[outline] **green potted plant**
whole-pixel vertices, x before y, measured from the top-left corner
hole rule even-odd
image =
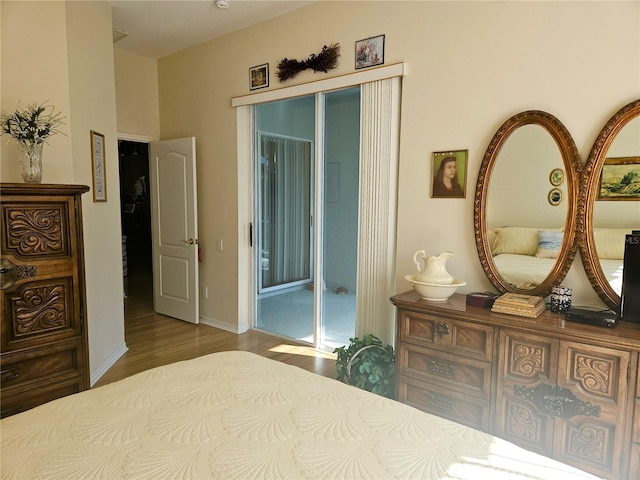
[[[376,335],[368,334],[360,338],[356,337],[351,338],[348,346],[338,347],[334,351],[337,355],[336,367],[338,380],[343,382],[383,396],[389,398],[395,398],[395,359],[394,348],[390,345],[385,345]]]

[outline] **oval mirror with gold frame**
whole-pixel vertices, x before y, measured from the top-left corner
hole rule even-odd
[[[500,293],[510,292],[544,296],[549,294],[553,286],[559,284],[568,272],[577,249],[575,240],[578,220],[578,201],[581,165],[575,142],[565,127],[555,116],[542,111],[532,110],[517,114],[507,120],[494,135],[483,158],[476,185],[474,208],[474,227],[477,249],[482,267],[488,279]],[[549,178],[558,168],[564,172],[563,184],[558,186],[560,201],[549,202],[550,187]]]
[[[581,207],[584,211],[580,216],[585,219],[580,248],[584,268],[593,288],[604,302],[612,308],[619,308],[621,300],[624,244],[626,234],[635,229],[640,229],[640,198],[633,194],[628,194],[628,185],[620,189],[620,184],[625,184],[624,177],[631,171],[640,173],[640,98],[624,106],[611,117],[600,132],[592,148],[583,170],[585,189],[585,197]]]

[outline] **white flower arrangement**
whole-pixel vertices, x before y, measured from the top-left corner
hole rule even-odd
[[[46,142],[48,137],[57,133],[62,133],[58,128],[64,124],[61,112],[55,112],[55,107],[43,103],[33,103],[29,105],[24,109],[17,108],[14,114],[3,111],[0,115],[0,135],[8,134],[17,141],[23,144],[37,145]]]

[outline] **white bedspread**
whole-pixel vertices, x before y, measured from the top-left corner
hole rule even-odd
[[[536,287],[548,276],[555,264],[556,259],[541,258],[529,255],[507,254],[500,254],[493,257],[493,261],[504,280],[517,288],[528,289]],[[622,286],[622,274],[623,260],[600,259],[600,264],[603,272],[608,281],[617,294],[620,295]]]
[[[302,478],[357,479],[417,478],[428,479],[587,479],[593,476],[524,450],[500,439],[295,367],[244,352],[224,352],[156,368],[116,383],[60,399],[1,421],[1,474],[3,479],[188,479],[203,478],[238,479]]]
[[[493,261],[504,280],[515,287],[524,289],[536,287],[548,276],[555,264],[556,259],[544,258],[540,258],[530,255],[506,254],[500,254],[493,257]]]

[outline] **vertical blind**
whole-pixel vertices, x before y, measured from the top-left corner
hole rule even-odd
[[[311,203],[310,199],[311,171],[310,142],[263,134],[261,138],[261,157],[260,161],[261,177],[261,234],[262,288],[266,288],[309,279],[310,275],[311,249],[310,240],[310,215]]]
[[[361,91],[360,176],[356,318],[356,336],[372,333],[388,343],[393,342],[395,330],[393,307],[388,298],[395,293],[395,273],[398,153],[400,78],[396,77],[362,84]]]

